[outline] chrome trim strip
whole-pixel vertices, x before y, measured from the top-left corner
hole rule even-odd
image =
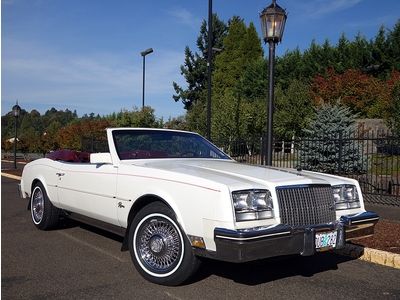
[[[353,224],[360,223],[364,222],[373,221],[379,220],[379,217],[374,218],[366,219],[365,219],[353,221],[350,222]]]
[[[112,198],[115,198],[117,200],[121,200],[127,202],[131,202],[132,200],[133,199],[128,199],[115,196]]]
[[[120,200],[128,202],[130,202],[133,200],[110,195],[105,195],[97,193],[85,191],[84,190],[72,189],[74,188],[61,187],[56,185],[56,186],[53,187],[59,187],[57,188],[62,189],[76,192],[83,193],[91,195],[103,197],[117,199],[115,200]]]
[[[292,232],[288,231],[285,231],[287,232],[283,232],[268,234],[259,236],[243,238],[228,237],[226,236],[217,235],[214,237],[219,238],[233,240],[243,241],[248,240],[260,239],[262,238],[276,236],[289,234]]]
[[[111,195],[106,195],[92,192],[81,190],[71,188],[63,187],[58,186],[59,189],[67,190],[76,192],[81,193],[97,196],[109,198],[113,198],[115,196]]]

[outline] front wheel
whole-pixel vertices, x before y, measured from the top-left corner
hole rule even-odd
[[[131,257],[136,268],[144,278],[154,283],[173,286],[181,284],[191,276],[197,268],[199,264],[199,260],[193,253],[190,243],[177,222],[174,214],[171,209],[160,203],[153,203],[141,209],[135,217],[130,227],[129,236],[129,246]]]

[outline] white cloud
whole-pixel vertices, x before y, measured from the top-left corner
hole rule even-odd
[[[308,16],[316,18],[322,17],[326,15],[334,13],[339,11],[348,9],[355,6],[364,0],[313,0],[311,1],[301,2],[302,9],[305,11]]]
[[[54,53],[45,49],[19,42],[7,41],[7,47],[3,50],[2,69],[2,104],[15,102],[15,98],[28,102],[34,107],[36,102],[37,107],[45,105],[76,108],[79,113],[93,112],[102,114],[117,111],[123,108],[131,109],[133,105],[140,106],[142,89],[142,61],[140,56],[132,58],[131,54],[117,53],[96,53],[81,55],[74,55]],[[162,111],[167,101],[174,105],[172,98],[173,91],[172,81],[182,81],[179,68],[184,59],[183,53],[159,49],[156,55],[146,56],[146,99],[148,104],[155,108],[157,115],[167,116],[172,113]]]
[[[370,27],[377,28],[382,25],[388,27],[392,26],[398,19],[398,15],[386,15],[384,16],[378,16],[378,17],[366,20],[355,21],[349,22],[345,25],[348,26],[346,27],[359,29],[362,28],[366,28]]]
[[[184,8],[176,8],[169,11],[168,12],[169,15],[174,18],[179,23],[190,26],[191,27],[195,27],[197,28],[201,22],[200,18],[194,16],[191,12]]]

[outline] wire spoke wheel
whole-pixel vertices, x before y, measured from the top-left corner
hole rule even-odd
[[[31,193],[30,202],[31,218],[34,224],[38,229],[43,230],[47,230],[55,227],[58,225],[59,221],[60,210],[51,203],[46,192],[45,188],[41,182],[37,182],[34,186]]]
[[[162,203],[154,202],[145,206],[135,215],[129,228],[129,233],[128,237],[130,254],[133,262],[138,272],[146,279],[154,283],[170,286],[175,286],[180,284],[187,280],[197,269],[200,263],[197,257],[194,255],[192,247],[182,228],[179,224],[174,211]]]
[[[135,245],[136,252],[139,259],[144,268],[153,273],[158,274],[165,274],[173,270],[179,264],[182,257],[182,237],[175,224],[163,216],[157,215],[159,216],[149,216],[142,221],[137,231]]]
[[[36,187],[33,193],[32,198],[31,208],[32,210],[32,215],[33,221],[37,224],[41,222],[43,218],[44,212],[44,196],[42,191],[40,187]]]

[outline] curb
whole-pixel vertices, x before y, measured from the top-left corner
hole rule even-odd
[[[369,262],[393,268],[400,269],[400,254],[393,253],[385,251],[364,247],[352,244],[346,244],[345,248],[340,250],[335,251],[337,254],[347,256]]]
[[[1,172],[1,176],[2,176],[13,179],[17,180],[21,180],[21,176],[14,175],[3,172]]]
[[[14,161],[10,160],[2,159],[1,162],[10,163],[14,163]],[[15,163],[20,164],[26,165],[27,163],[28,162],[18,161]]]

